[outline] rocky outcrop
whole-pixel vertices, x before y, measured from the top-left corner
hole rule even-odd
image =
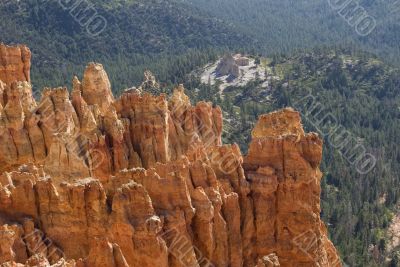
[[[25,81],[30,82],[30,76],[31,54],[30,49],[23,45],[15,46],[8,46],[0,43],[0,80],[4,82],[5,84],[10,85],[14,82],[19,81]]]
[[[0,144],[2,151],[0,158],[0,266],[75,266],[80,267],[103,266],[158,266],[162,267],[211,266],[253,267],[274,266],[341,266],[336,250],[327,237],[327,232],[320,218],[320,180],[322,175],[318,168],[321,160],[322,142],[318,135],[304,133],[298,112],[288,109],[262,116],[255,128],[248,155],[243,158],[237,145],[222,145],[222,113],[220,108],[204,101],[192,106],[182,86],[177,87],[171,97],[164,95],[154,96],[139,90],[128,90],[115,100],[103,65],[90,63],[84,73],[82,84],[75,76],[71,95],[66,88],[45,89],[38,104],[33,97],[30,85],[26,80],[16,81],[10,86],[0,83],[3,104],[0,110]]]
[[[239,77],[240,73],[239,72],[239,67],[232,55],[225,55],[220,61],[216,69],[217,75],[220,76],[229,76],[233,78],[233,79]]]
[[[280,266],[278,256],[277,258],[276,254],[271,254],[269,255],[264,257],[260,259],[259,260],[256,266],[257,267],[278,267]]]
[[[285,109],[261,117],[252,134],[253,139],[250,145],[248,154],[245,158],[243,164],[247,177],[250,182],[253,202],[255,227],[254,232],[255,243],[253,252],[259,256],[276,253],[282,266],[331,266],[325,264],[334,262],[339,263],[336,252],[328,240],[326,230],[320,218],[320,182],[322,175],[318,167],[322,159],[322,140],[314,133],[305,134],[301,125],[299,113],[291,109]]]
[[[152,72],[148,70],[147,69],[144,73],[144,79],[142,83],[139,88],[139,90],[140,90],[154,94],[158,94],[159,93],[160,85],[156,80],[156,79]]]
[[[82,96],[86,103],[90,105],[95,105],[104,115],[110,107],[114,99],[111,90],[111,85],[107,74],[103,68],[102,64],[90,63],[86,68],[84,75],[83,81],[80,89]]]
[[[250,58],[249,58],[245,56],[240,55],[242,54],[237,54],[233,56],[235,60],[235,63],[239,66],[243,67],[245,66],[249,66],[250,64]]]

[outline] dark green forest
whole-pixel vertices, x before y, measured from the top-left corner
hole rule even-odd
[[[8,0],[0,2],[0,41],[9,44],[21,43],[28,44],[33,54],[32,78],[35,89],[40,89],[45,86],[54,86],[69,83],[73,74],[81,74],[86,64],[91,61],[102,62],[107,69],[116,91],[126,88],[140,81],[145,69],[153,70],[159,78],[166,82],[177,83],[184,70],[192,69],[208,62],[218,51],[243,47],[252,42],[246,36],[235,31],[232,26],[225,24],[213,17],[202,14],[185,6],[158,0],[124,2],[124,5],[111,5],[109,1],[93,1],[95,12],[106,20],[107,24],[104,30],[96,36],[89,35],[86,27],[79,23],[76,18],[90,18],[91,13],[86,16],[82,13],[85,7],[78,6],[77,11],[70,9],[63,9],[58,0],[32,0],[16,1]]]
[[[376,54],[392,64],[400,64],[400,49],[399,45],[400,31],[400,0],[370,0],[350,1],[316,0],[222,0],[215,1],[205,0],[184,0],[192,5],[208,13],[216,16],[233,25],[240,31],[248,34],[262,44],[261,51],[265,53],[278,52],[289,53],[299,48],[307,48],[322,45],[353,44],[362,49]],[[356,19],[359,12],[364,12],[376,21],[376,26],[372,32],[366,36],[360,36],[350,22]],[[346,3],[351,3],[340,9],[333,9],[334,3]]]
[[[367,174],[360,174],[355,166],[347,161],[340,150],[329,145],[329,137],[325,136],[324,157],[322,168],[324,172],[322,199],[322,217],[328,226],[331,237],[348,266],[399,266],[399,247],[389,251],[386,231],[399,203],[400,148],[396,139],[400,134],[400,71],[400,0],[366,0],[358,2],[377,22],[376,28],[367,36],[359,36],[340,14],[331,8],[326,0],[191,0],[168,0],[92,1],[97,13],[106,19],[108,25],[98,36],[90,36],[85,28],[71,15],[71,10],[61,7],[58,0],[5,0],[0,2],[0,41],[8,44],[25,43],[30,47],[33,55],[32,78],[34,90],[40,90],[45,86],[70,85],[73,75],[81,76],[85,65],[90,61],[97,61],[103,64],[111,80],[114,92],[118,94],[124,89],[140,83],[145,69],[151,70],[162,84],[161,91],[168,93],[175,84],[184,83],[193,102],[204,100],[212,101],[222,107],[225,119],[224,142],[237,142],[245,155],[250,136],[250,130],[260,114],[288,106],[295,106],[310,93],[323,107],[325,112],[333,115],[341,125],[353,135],[377,160],[375,168]],[[267,58],[271,74],[281,79],[272,81],[268,91],[259,90],[260,81],[255,80],[242,87],[227,88],[221,96],[217,87],[201,83],[194,71],[226,54],[236,52],[248,53],[260,58]],[[307,131],[318,131],[312,120],[313,116],[300,109]],[[379,253],[371,253],[372,246]]]

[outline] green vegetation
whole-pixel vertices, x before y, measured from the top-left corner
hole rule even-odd
[[[185,0],[194,6],[222,19],[226,22],[235,25],[238,30],[244,33],[249,34],[261,44],[259,51],[265,54],[277,53],[281,52],[290,53],[297,49],[314,47],[318,45],[354,44],[358,47],[379,55],[387,61],[396,64],[400,64],[400,0],[372,0],[350,1],[315,0],[224,0],[213,1],[207,0]],[[358,36],[354,26],[350,26],[345,19],[357,14],[361,9],[376,20],[376,27],[368,36]],[[341,11],[333,9],[329,3],[342,4],[346,2],[352,2]]]
[[[249,43],[249,39],[242,34],[235,32],[231,26],[222,23],[216,19],[186,7],[182,4],[178,4],[155,0],[143,1],[131,1],[122,5],[121,2],[111,5],[109,1],[93,1],[96,12],[107,20],[107,27],[97,36],[90,36],[85,26],[81,26],[71,14],[69,9],[63,9],[58,0],[35,0],[13,1],[0,2],[0,31],[1,41],[8,44],[17,43],[25,43],[31,48],[33,55],[32,78],[34,87],[39,90],[44,86],[52,86],[68,84],[73,74],[81,74],[84,67],[89,61],[95,61],[103,63],[109,74],[115,88],[122,89],[137,83],[141,81],[144,69],[149,68],[157,74],[163,82],[176,83],[185,71],[191,70],[209,61],[216,51],[241,47]],[[73,13],[78,9],[84,10],[79,6]]]

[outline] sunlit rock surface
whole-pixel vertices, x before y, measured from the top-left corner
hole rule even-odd
[[[325,227],[320,218],[320,180],[322,175],[319,169],[323,143],[315,133],[304,133],[298,112],[288,109],[262,116],[255,128],[248,155],[243,158],[237,145],[223,145],[221,139],[222,127],[222,113],[220,108],[204,101],[192,106],[182,86],[177,87],[171,97],[150,95],[139,90],[128,90],[117,98],[113,97],[109,80],[102,64],[90,63],[85,70],[82,83],[75,76],[71,93],[65,88],[45,88],[38,103],[33,99],[29,76],[30,55],[25,47],[0,47],[0,89],[1,97],[0,124],[0,266],[95,266],[138,267],[251,266],[341,266],[336,250],[328,239]]]

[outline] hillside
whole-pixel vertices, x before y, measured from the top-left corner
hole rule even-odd
[[[105,63],[116,88],[123,89],[142,80],[143,69],[149,68],[157,73],[164,82],[173,82],[183,76],[181,72],[187,69],[192,69],[210,60],[215,53],[209,50],[243,47],[250,43],[248,38],[237,32],[230,26],[213,17],[203,14],[184,5],[170,1],[123,1],[119,2],[99,1],[93,2],[93,12],[97,12],[97,18],[103,18],[106,23],[99,25],[96,29],[96,24],[87,24],[88,20],[93,17],[92,13],[83,13],[86,6],[82,4],[75,8],[62,7],[57,0],[42,1],[36,0],[8,1],[0,2],[0,30],[1,42],[8,43],[29,43],[33,52],[33,67],[32,75],[35,81],[34,85],[39,91],[45,85],[59,85],[69,83],[71,75],[81,73],[86,62],[93,61],[100,61]],[[57,74],[54,69],[61,70]]]
[[[70,83],[69,76],[83,72],[82,65],[89,61],[103,61],[110,74],[110,78],[119,91],[141,81],[143,71],[147,68],[155,72],[162,82],[174,83],[183,81],[183,76],[197,67],[205,64],[228,49],[235,52],[239,51],[267,56],[278,53],[292,53],[299,49],[314,47],[318,45],[339,45],[345,43],[378,54],[385,60],[395,64],[399,64],[399,15],[400,5],[397,0],[361,1],[361,7],[377,21],[377,27],[367,36],[359,36],[353,27],[334,10],[329,6],[328,1],[316,0],[284,1],[262,0],[241,1],[233,0],[210,1],[206,0],[184,1],[169,0],[133,1],[97,1],[93,3],[93,11],[106,22],[104,31],[99,34],[90,34],[86,23],[91,17],[90,12],[84,13],[85,4],[80,5],[76,8],[64,7],[56,0],[41,1],[37,0],[9,0],[0,2],[0,29],[1,41],[7,43],[29,43],[34,54],[33,68],[34,85],[39,90],[45,85],[57,85]],[[60,69],[62,73],[55,73],[53,69]],[[98,29],[102,29],[101,19]]]
[[[400,2],[396,0],[333,1],[319,0],[283,0],[279,1],[271,0],[221,0],[217,1],[201,0],[184,0],[197,8],[222,19],[226,22],[235,25],[238,30],[250,34],[263,44],[262,53],[267,54],[281,52],[288,53],[297,49],[314,47],[318,45],[334,45],[347,43],[379,55],[387,61],[399,65],[400,61],[399,47],[400,25]],[[358,34],[355,21],[361,17],[361,12],[374,19],[376,25],[371,32],[365,36]],[[343,8],[334,9],[335,3]]]

